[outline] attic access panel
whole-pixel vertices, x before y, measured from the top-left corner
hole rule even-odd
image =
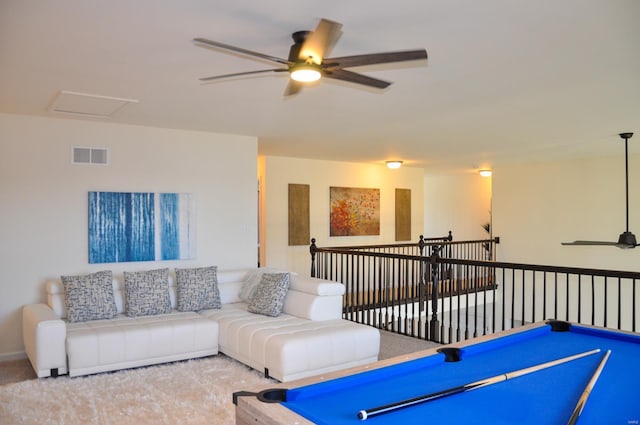
[[[135,99],[128,99],[67,91],[64,90],[59,92],[49,109],[51,112],[81,116],[96,118],[110,118],[117,112],[126,106],[131,103],[138,103],[139,101]]]

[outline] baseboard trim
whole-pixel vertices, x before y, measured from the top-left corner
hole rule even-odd
[[[18,360],[26,359],[27,357],[26,352],[22,351],[18,351],[20,352],[4,353],[0,353],[0,362]]]

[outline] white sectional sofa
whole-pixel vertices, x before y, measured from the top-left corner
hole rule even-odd
[[[379,346],[379,333],[377,329],[342,319],[342,298],[345,288],[339,283],[291,274],[280,313],[274,316],[249,312],[256,309],[250,294],[259,284],[261,276],[272,272],[268,269],[248,269],[232,271],[217,271],[217,284],[220,308],[211,308],[195,311],[177,311],[180,288],[173,273],[168,280],[171,308],[169,313],[129,316],[127,310],[128,301],[123,278],[115,278],[112,283],[116,309],[115,316],[107,319],[70,321],[65,301],[65,288],[61,280],[46,283],[47,303],[27,305],[23,308],[23,334],[25,350],[38,377],[55,376],[62,373],[76,376],[213,355],[221,352],[282,382],[377,361]]]

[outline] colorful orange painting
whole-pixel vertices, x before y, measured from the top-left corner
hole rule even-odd
[[[330,236],[347,236],[380,235],[380,189],[330,187]]]

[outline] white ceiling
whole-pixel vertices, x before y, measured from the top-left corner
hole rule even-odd
[[[258,136],[260,154],[383,164],[386,159],[403,159],[407,165],[434,170],[470,171],[507,162],[602,155],[622,155],[617,132],[640,131],[640,0],[404,0],[388,1],[215,0],[0,0],[0,112],[59,117],[49,108],[60,90],[139,100],[117,111],[105,121],[131,124]],[[321,17],[343,23],[343,34],[330,56],[340,56],[423,48],[430,54],[426,62],[352,69],[394,83],[382,93],[327,79],[293,97],[283,97],[287,73],[276,73],[203,84],[197,78],[220,74],[269,68],[272,64],[199,46],[192,42],[193,37],[203,37],[286,59],[293,31],[313,29]],[[634,145],[632,138],[630,152],[640,152],[640,140]]]

